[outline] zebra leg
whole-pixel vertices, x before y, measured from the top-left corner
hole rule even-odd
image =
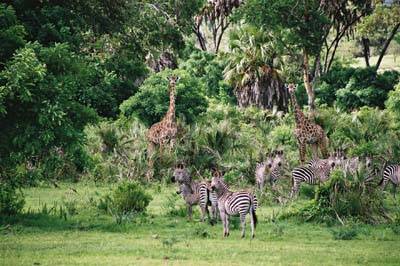
[[[212,205],[211,207],[212,211],[212,216],[215,221],[216,223],[218,219],[218,210],[217,205],[213,204]]]
[[[295,181],[293,179],[293,184],[290,197],[292,198],[297,197],[298,192],[299,188],[299,184]]]
[[[227,236],[226,229],[226,214],[224,212],[220,211],[221,221],[222,219],[223,231],[223,237],[226,237]]]
[[[240,214],[240,218],[241,224],[242,229],[241,238],[244,238],[245,236],[245,226],[246,218],[246,214]]]
[[[255,236],[255,212],[253,208],[255,207],[251,207],[250,212],[251,229],[251,235],[253,239]]]
[[[192,221],[192,205],[190,204],[188,204],[187,208],[188,212],[188,216],[190,221]]]
[[[229,234],[229,216],[227,213],[225,216],[225,225],[226,235],[228,238]]]

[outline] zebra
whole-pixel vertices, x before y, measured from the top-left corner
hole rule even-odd
[[[276,150],[269,154],[267,155],[267,159],[263,162],[257,164],[255,172],[256,181],[257,187],[260,191],[264,191],[264,186],[266,179],[266,178],[269,173],[269,177],[268,181],[272,187],[278,179],[281,175],[282,166],[284,158],[283,157],[283,151],[281,150]]]
[[[373,165],[372,157],[366,156],[361,159],[359,156],[347,158],[342,149],[335,154],[338,159],[338,167],[343,170],[344,175],[346,178],[348,174],[355,176],[360,173],[365,174],[362,181],[363,181],[365,185],[370,185],[373,181],[375,175],[376,177],[376,172]]]
[[[256,209],[258,206],[257,199],[253,193],[245,191],[233,192],[229,190],[225,183],[220,175],[215,175],[212,177],[211,186],[212,190],[216,192],[218,200],[218,206],[220,214],[221,219],[223,224],[223,236],[225,237],[229,236],[229,216],[239,214],[241,223],[242,230],[241,237],[244,238],[245,234],[245,219],[248,212],[250,214],[251,224],[251,228],[252,238],[254,238],[255,234],[254,232],[256,227],[257,222]]]
[[[171,182],[176,182],[179,184],[185,183],[188,184],[192,182],[192,180],[191,176],[188,171],[185,167],[183,163],[179,163],[175,168],[173,174],[171,178]]]
[[[392,183],[395,189],[394,193],[394,197],[395,197],[396,189],[400,182],[400,165],[398,164],[390,164],[385,167],[383,171],[383,176],[381,180],[378,185],[381,186],[382,189],[385,189],[386,186],[389,181]]]
[[[186,203],[188,212],[189,220],[192,220],[192,205],[199,205],[201,212],[201,221],[204,222],[206,214],[210,221],[210,217],[208,207],[207,208],[209,201],[208,196],[209,192],[207,183],[204,182],[193,181],[189,183],[181,183],[179,186],[179,191],[177,191],[177,194],[181,194]]]
[[[280,177],[282,173],[282,168],[284,161],[284,157],[283,150],[277,150],[276,152],[275,150],[275,155],[272,164],[270,168],[270,176],[269,180],[271,185],[273,186]]]
[[[337,158],[332,154],[328,159],[321,161],[319,165],[314,165],[313,167],[307,166],[303,166],[297,167],[292,170],[292,187],[290,197],[292,198],[296,195],[298,195],[299,187],[300,189],[300,184],[304,182],[313,185],[319,184],[321,182],[325,182],[329,177],[332,170],[337,164]]]
[[[257,163],[255,172],[255,176],[257,187],[260,191],[264,191],[264,187],[266,179],[266,176],[272,166],[273,161],[271,157],[268,156],[266,160],[260,163]]]

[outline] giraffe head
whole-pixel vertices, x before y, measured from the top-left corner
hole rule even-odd
[[[290,84],[285,84],[285,87],[288,89],[289,93],[292,93],[296,91],[298,85],[293,83],[288,83]]]
[[[170,90],[174,90],[177,82],[179,81],[180,77],[175,75],[173,75],[168,78],[169,82],[169,86]]]

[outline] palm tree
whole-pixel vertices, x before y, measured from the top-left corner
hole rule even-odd
[[[278,110],[287,111],[289,95],[278,71],[274,66],[274,62],[277,58],[276,47],[273,37],[261,29],[246,25],[234,30],[230,35],[230,47],[231,51],[228,55],[228,64],[224,71],[226,80],[234,87],[236,96],[240,107],[255,106],[265,109],[270,109],[277,108]]]

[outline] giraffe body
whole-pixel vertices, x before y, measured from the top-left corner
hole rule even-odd
[[[321,126],[313,122],[305,116],[297,103],[296,98],[294,92],[297,86],[293,84],[289,84],[287,87],[290,95],[294,111],[296,126],[294,132],[296,138],[299,146],[299,152],[300,162],[303,164],[305,161],[306,146],[309,145],[311,146],[313,155],[314,158],[318,156],[318,148],[324,157],[328,156],[327,155],[327,138],[325,133]]]
[[[170,100],[169,107],[167,112],[161,121],[156,123],[151,126],[147,133],[148,147],[147,151],[148,157],[148,166],[147,177],[148,181],[152,179],[153,174],[154,162],[153,158],[155,147],[159,146],[161,150],[169,141],[171,148],[175,145],[176,136],[178,131],[177,126],[175,112],[175,97],[176,89],[175,91],[176,84],[179,79],[176,75],[169,78],[169,96]]]

